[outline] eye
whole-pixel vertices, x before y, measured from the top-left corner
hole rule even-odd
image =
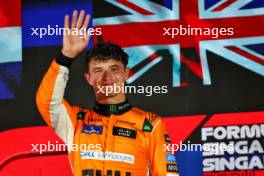
[[[99,73],[103,71],[100,69],[95,69],[94,71],[95,73]]]
[[[111,70],[115,71],[120,70],[118,68],[114,68]]]
[[[112,69],[111,70],[115,72],[118,71],[120,71],[120,68],[118,67],[112,67]]]

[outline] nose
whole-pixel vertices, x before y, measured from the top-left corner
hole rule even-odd
[[[110,81],[111,79],[111,73],[109,71],[105,71],[102,76],[103,81]]]

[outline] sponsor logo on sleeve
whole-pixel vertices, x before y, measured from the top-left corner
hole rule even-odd
[[[166,134],[165,135],[165,141],[171,143],[171,141],[170,137]]]
[[[79,119],[82,120],[85,118],[85,112],[81,111],[79,113],[78,111],[77,117],[78,121]]]
[[[176,158],[174,154],[166,154],[166,161],[169,162],[176,162]]]
[[[145,118],[142,131],[149,132],[151,132],[153,128],[152,124],[150,122],[147,118]]]
[[[176,164],[167,164],[167,171],[170,172],[178,172],[178,169]]]

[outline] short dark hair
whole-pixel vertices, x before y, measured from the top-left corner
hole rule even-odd
[[[99,43],[97,44],[87,51],[86,56],[87,71],[89,71],[89,63],[93,60],[106,61],[110,59],[113,59],[117,61],[121,61],[123,63],[124,67],[126,67],[128,63],[128,55],[119,45],[109,42],[102,42],[104,43]]]

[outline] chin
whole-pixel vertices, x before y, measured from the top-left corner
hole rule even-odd
[[[112,93],[108,93],[110,94],[105,95],[107,94],[101,94],[97,96],[103,98],[109,98],[114,97],[119,94]]]

